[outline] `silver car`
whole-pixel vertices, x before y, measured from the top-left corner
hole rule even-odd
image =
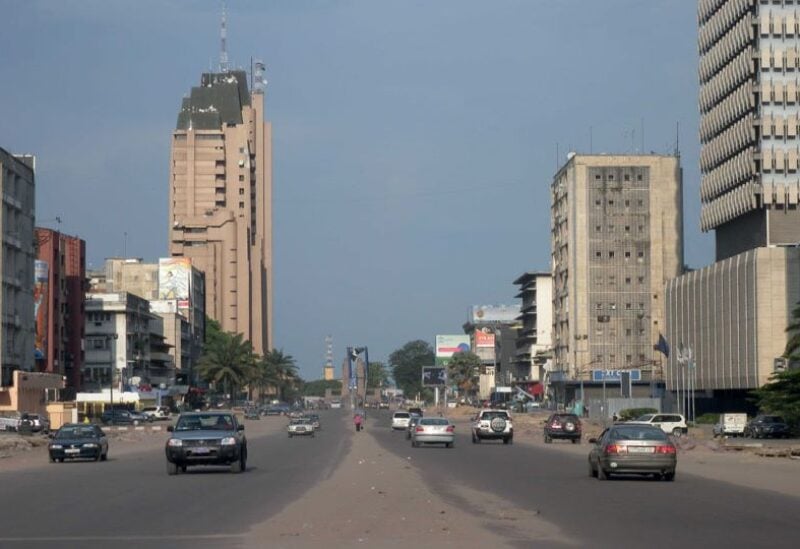
[[[448,448],[452,448],[454,444],[454,426],[448,419],[439,417],[421,417],[416,426],[411,433],[412,447],[418,447],[422,444],[436,443],[443,444]]]
[[[677,449],[662,429],[653,426],[632,424],[619,424],[608,428],[596,439],[588,440],[593,445],[588,458],[589,475],[605,481],[613,474],[634,474],[653,475],[667,481],[674,481],[677,459]]]

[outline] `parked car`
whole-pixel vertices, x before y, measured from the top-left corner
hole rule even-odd
[[[171,434],[165,446],[167,475],[176,475],[179,471],[186,472],[188,466],[227,465],[232,473],[240,473],[246,471],[247,451],[247,442],[244,432],[244,425],[239,424],[234,412],[225,411],[190,412],[181,414],[174,427],[170,425],[167,429]]]
[[[295,436],[308,436],[315,437],[315,429],[313,424],[309,418],[298,418],[296,419],[292,419],[289,424],[287,430],[289,439]]]
[[[666,481],[674,481],[677,462],[677,450],[664,431],[660,428],[643,424],[624,423],[612,426],[603,431],[599,438],[588,440],[593,445],[588,457],[588,467],[590,476],[605,480],[616,474],[655,475]]]
[[[483,409],[478,412],[473,421],[471,429],[472,433],[472,443],[479,443],[484,439],[501,439],[504,444],[513,444],[513,424],[510,414],[505,410],[487,409]]]
[[[713,426],[713,434],[715,437],[722,436],[743,436],[747,423],[747,413],[724,413],[719,415],[719,421]]]
[[[168,407],[164,406],[155,406],[153,407],[146,407],[142,409],[142,414],[153,420],[170,420],[170,411]]]
[[[423,444],[443,444],[448,448],[452,448],[454,444],[454,426],[448,419],[440,417],[420,417],[415,427],[411,433],[411,441],[412,447],[418,447]]]
[[[50,462],[62,462],[66,459],[91,459],[97,461],[106,461],[108,453],[108,442],[105,434],[99,426],[88,424],[65,424],[52,435],[48,448]]]
[[[678,437],[684,434],[688,433],[688,426],[684,416],[680,414],[645,414],[632,421],[624,422],[627,424],[635,424],[648,425],[660,428],[665,433]]]
[[[550,443],[554,440],[559,439],[569,440],[574,444],[580,443],[582,434],[582,427],[581,422],[577,415],[573,414],[564,414],[559,413],[551,415],[546,421],[544,428],[544,443]]]
[[[45,416],[40,414],[24,413],[22,415],[21,425],[29,427],[32,433],[42,433],[46,434],[50,432],[50,420]]]
[[[137,425],[147,419],[143,419],[141,415],[132,413],[128,410],[112,409],[114,410],[106,410],[101,416],[101,422],[105,425]]]
[[[781,416],[769,415],[759,415],[749,422],[745,428],[745,435],[754,438],[789,438],[791,434],[789,426]]]
[[[277,406],[270,406],[266,408],[265,408],[263,412],[263,415],[268,416],[279,416],[284,414],[284,410],[281,408]]]
[[[402,430],[408,428],[408,424],[410,420],[411,415],[409,412],[401,411],[397,411],[393,414],[392,421],[392,430]]]
[[[406,429],[406,439],[410,441],[412,433],[421,418],[421,417],[415,414],[410,416],[407,428]]]

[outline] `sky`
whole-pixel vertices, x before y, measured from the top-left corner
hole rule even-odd
[[[526,271],[550,269],[549,184],[569,151],[603,153],[674,152],[678,139],[684,173],[685,261],[696,268],[713,262],[713,236],[700,232],[696,1],[691,0],[228,0],[228,55],[235,66],[249,67],[251,55],[267,65],[266,117],[273,125],[274,186],[274,346],[293,356],[306,380],[322,377],[326,335],[333,335],[337,371],[348,346],[368,346],[371,360],[384,360],[407,341],[461,333],[472,305],[516,303],[513,280]],[[37,155],[36,224],[85,238],[89,267],[100,268],[106,257],[126,255],[152,261],[167,254],[169,145],[181,99],[209,68],[218,66],[221,1],[187,0],[0,0],[4,23],[0,39],[0,148]]]

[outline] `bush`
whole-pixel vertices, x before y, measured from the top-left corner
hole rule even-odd
[[[658,413],[658,410],[653,408],[633,408],[631,409],[624,409],[619,412],[619,419],[622,421],[628,421],[633,420],[643,415],[648,414],[653,414]]]
[[[706,413],[699,416],[695,419],[695,424],[710,424],[712,425],[717,423],[719,419],[719,414],[713,413]]]

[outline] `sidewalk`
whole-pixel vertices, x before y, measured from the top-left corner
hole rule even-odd
[[[263,547],[268,542],[270,547],[296,549],[315,547],[348,547],[360,545],[371,548],[424,546],[469,548],[508,547],[513,541],[555,538],[564,541],[557,529],[526,510],[520,510],[509,504],[499,506],[482,495],[477,501],[486,506],[479,514],[467,512],[444,501],[429,489],[413,466],[412,456],[404,459],[385,451],[368,432],[373,425],[368,422],[365,430],[359,433],[351,432],[353,439],[350,451],[334,474],[277,515],[253,528],[248,536],[247,547]],[[459,497],[475,501],[474,494],[458,493]],[[508,539],[494,532],[508,533]]]

